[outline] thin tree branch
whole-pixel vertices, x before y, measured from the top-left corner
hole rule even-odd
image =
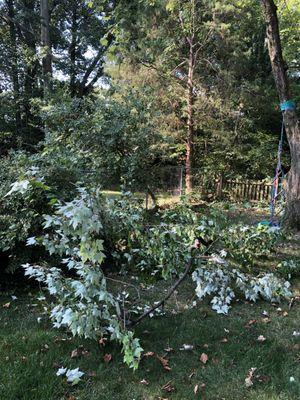
[[[175,283],[169,290],[166,296],[151,308],[142,314],[138,319],[134,321],[130,321],[129,326],[131,327],[136,325],[152,313],[162,305],[171,297],[174,292],[186,278],[188,275],[192,266],[193,257],[192,256],[193,250],[199,248],[200,244],[199,239],[196,239],[194,244],[189,248],[189,258],[186,264],[185,269],[183,274]],[[220,239],[216,239],[216,240],[209,244],[209,245],[202,254],[202,258],[206,252],[207,254],[208,250]]]

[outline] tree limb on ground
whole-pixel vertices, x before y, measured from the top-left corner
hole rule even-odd
[[[200,241],[197,237],[193,245],[189,247],[189,258],[186,264],[185,269],[183,274],[175,283],[169,290],[165,297],[156,304],[146,311],[139,317],[135,320],[129,322],[129,326],[131,327],[135,326],[161,306],[171,297],[174,292],[185,279],[188,275],[192,266],[193,256],[193,252],[195,249],[199,249],[200,245],[203,240]],[[208,246],[205,250],[201,255],[202,257],[211,248],[218,239],[212,242],[209,242]]]

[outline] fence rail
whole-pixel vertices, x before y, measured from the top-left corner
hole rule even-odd
[[[220,178],[217,182],[216,192],[217,196],[222,198],[223,194],[228,195],[233,198],[237,200],[262,201],[269,201],[271,196],[272,188],[272,183],[260,182],[255,182],[247,180],[245,181],[229,179],[228,180]]]
[[[193,190],[193,194],[202,196],[208,198],[229,198],[238,201],[246,200],[251,201],[270,201],[271,197],[273,184],[272,181],[256,181],[242,178],[236,179],[224,176],[225,175],[217,175],[208,177],[203,174],[202,171],[192,173]],[[165,175],[159,179],[160,185],[155,188],[155,192],[168,192],[174,196],[179,196],[185,193],[185,173],[184,168],[178,168],[170,171],[165,171]]]

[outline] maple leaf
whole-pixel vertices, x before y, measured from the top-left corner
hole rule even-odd
[[[204,364],[206,364],[208,360],[208,357],[206,353],[202,353],[200,357],[200,361]]]
[[[67,382],[72,384],[72,386],[73,386],[79,383],[80,379],[84,374],[83,372],[79,371],[79,368],[78,368],[71,370],[67,370],[66,374],[67,380]]]
[[[67,368],[63,368],[63,366],[61,369],[60,367],[56,373],[57,376],[63,375],[67,372]]]

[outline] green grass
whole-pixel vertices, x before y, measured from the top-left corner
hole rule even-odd
[[[299,331],[300,306],[297,302],[289,312],[287,304],[281,305],[282,310],[288,310],[289,314],[284,316],[273,306],[263,302],[255,305],[247,304],[241,301],[234,304],[232,311],[228,317],[218,315],[211,311],[208,304],[203,303],[192,309],[185,309],[185,305],[191,303],[191,285],[188,281],[178,295],[169,302],[166,316],[146,320],[137,328],[136,335],[140,337],[145,351],[152,351],[169,359],[171,371],[165,371],[156,357],[148,357],[143,359],[138,371],[134,372],[123,364],[119,348],[110,343],[102,350],[95,342],[71,338],[64,332],[52,329],[44,319],[39,325],[36,320],[43,312],[42,306],[34,307],[36,294],[30,296],[26,293],[17,293],[18,299],[12,302],[9,309],[1,306],[11,299],[8,294],[0,297],[0,400],[47,400],[61,399],[94,400],[107,399],[111,400],[174,399],[204,399],[203,391],[195,396],[193,390],[196,384],[205,384],[206,399],[256,399],[266,400],[277,399],[300,399],[300,338],[295,338],[292,334],[294,330]],[[69,387],[63,378],[55,375],[59,366],[74,368],[78,367],[86,373],[78,387]],[[257,374],[269,377],[265,383],[255,382],[252,388],[246,389],[244,382],[247,372],[252,367],[258,368]],[[89,355],[71,360],[70,353],[81,344],[89,351]],[[176,390],[168,394],[162,390],[162,386],[170,381]],[[266,309],[270,315],[271,322],[267,324],[263,322],[261,312]],[[183,344],[194,344],[194,351],[180,351]],[[198,358],[204,351],[208,356],[208,362],[204,366]],[[102,359],[105,353],[112,354],[112,361],[108,364]],[[161,283],[152,296],[159,296],[165,284]],[[264,335],[267,339],[262,344],[256,340],[259,335]],[[247,328],[246,322],[256,318],[256,323]],[[150,382],[148,386],[139,383],[144,379]],[[164,350],[169,347],[174,349],[169,354]],[[228,339],[228,343],[220,343],[223,337]],[[289,382],[290,375],[296,379],[294,383]]]
[[[165,316],[145,320],[136,328],[136,336],[140,338],[145,352],[153,352],[168,359],[171,370],[167,372],[155,356],[143,358],[139,368],[135,373],[124,365],[119,347],[112,343],[100,349],[96,342],[70,337],[66,332],[53,329],[44,315],[47,302],[40,303],[37,299],[39,293],[25,291],[0,294],[0,400],[157,400],[161,399],[178,400],[200,399],[205,400],[300,400],[300,337],[293,336],[293,331],[300,331],[300,301],[296,301],[290,311],[287,303],[279,305],[283,311],[277,311],[278,306],[262,302],[252,305],[241,300],[234,302],[229,316],[216,315],[205,301],[193,308],[189,307],[195,299],[193,283],[189,280],[185,282],[167,303]],[[274,259],[267,260],[270,268],[284,257],[299,259],[299,236],[295,235],[278,247]],[[151,288],[132,280],[139,288],[144,304],[160,299],[171,282],[160,282]],[[85,374],[78,386],[72,387],[67,384],[64,377],[56,377],[56,370],[62,366],[69,368],[80,368]],[[260,217],[256,211],[243,208],[229,211],[233,219],[251,222]],[[256,380],[251,388],[245,388],[245,379],[251,367],[256,367],[263,383]],[[90,352],[82,358],[71,358],[71,352],[81,345]],[[170,394],[161,388],[169,381],[175,390]],[[270,323],[265,323],[261,315],[264,310],[270,314]],[[182,344],[192,344],[195,348],[190,351],[181,351]],[[198,359],[202,353],[209,355],[206,366]],[[201,390],[195,395],[194,386],[205,384],[205,391]],[[106,353],[112,355],[112,361],[106,364],[103,359]],[[300,282],[296,280],[293,287],[299,294]],[[259,335],[265,336],[266,342],[257,341]],[[256,319],[256,323],[246,327],[248,321]],[[19,298],[14,301],[10,298],[13,293]],[[10,308],[2,307],[6,302],[10,302]],[[169,353],[164,350],[169,347],[174,350]],[[142,384],[141,380],[147,380],[149,385]],[[295,377],[295,382],[290,382],[290,376]],[[42,316],[42,320],[39,324],[36,319]],[[132,290],[133,300],[137,292]],[[227,337],[226,344],[220,341]],[[285,310],[289,315],[283,316]],[[108,281],[113,286],[114,282]]]

